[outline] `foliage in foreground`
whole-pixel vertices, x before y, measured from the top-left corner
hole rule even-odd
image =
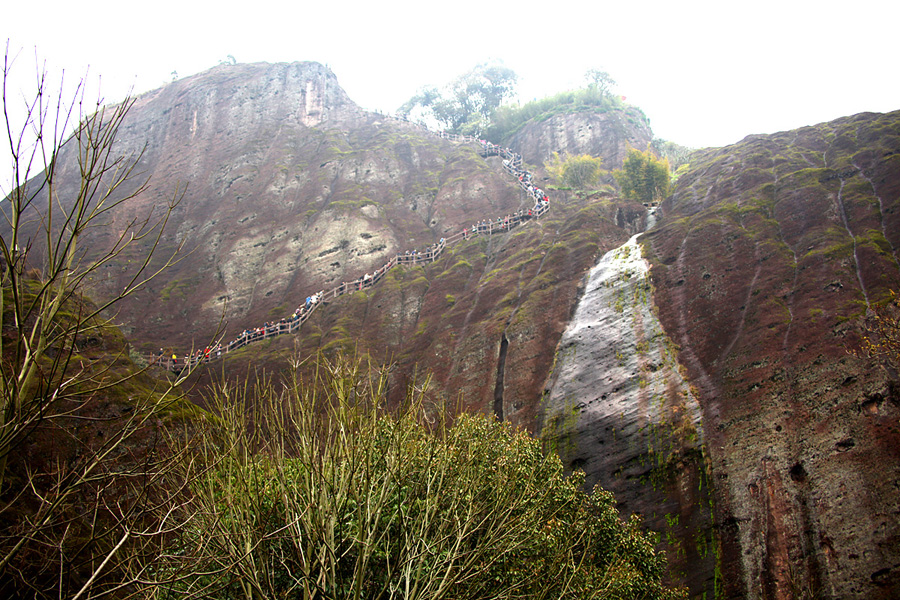
[[[665,566],[636,520],[620,521],[612,495],[604,491],[582,492],[582,476],[565,477],[559,458],[544,456],[536,440],[482,415],[460,415],[454,424],[425,424],[421,392],[411,395],[409,406],[390,416],[377,410],[388,380],[350,361],[323,362],[317,377],[278,393],[265,384],[254,391],[225,389],[214,398],[218,413],[194,438],[200,447],[182,475],[192,483],[192,501],[183,509],[191,516],[188,526],[163,558],[163,574],[171,580],[162,597],[443,598],[608,598],[675,597],[659,583]]]
[[[7,48],[2,67],[2,107],[6,155],[10,164],[9,192],[0,204],[0,598],[94,598],[118,589],[131,578],[126,571],[163,531],[154,520],[153,503],[170,501],[157,485],[174,462],[156,448],[156,425],[176,411],[191,414],[178,392],[182,379],[158,382],[131,363],[123,336],[108,321],[109,310],[174,263],[180,247],[170,256],[154,256],[180,194],[139,218],[131,203],[148,185],[136,172],[142,153],[121,153],[116,140],[134,99],[110,106],[90,102],[80,82],[72,98],[53,94],[45,72],[37,69],[33,94],[11,92],[13,58]],[[89,281],[141,247],[140,254],[123,287],[109,288],[105,298],[96,304],[84,296]],[[108,227],[107,245],[88,249],[84,236],[97,227]],[[82,111],[91,105],[99,107],[92,115]],[[70,164],[61,158],[65,152],[74,157]]]

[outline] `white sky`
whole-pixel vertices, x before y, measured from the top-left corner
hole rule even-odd
[[[900,81],[896,68],[900,3],[895,0],[813,0],[696,1],[565,0],[508,2],[477,0],[428,0],[248,2],[171,0],[153,2],[47,0],[35,4],[12,0],[1,10],[0,38],[8,40],[17,59],[15,73],[33,82],[35,53],[57,79],[64,68],[67,80],[79,77],[90,67],[90,81],[101,75],[101,89],[106,101],[118,101],[132,86],[139,94],[171,80],[173,70],[181,77],[200,72],[233,55],[238,62],[315,60],[329,65],[350,97],[364,108],[393,111],[425,84],[441,85],[487,59],[499,59],[520,75],[520,98],[525,101],[582,85],[586,69],[606,69],[619,84],[615,90],[647,113],[656,136],[694,147],[730,145],[747,135],[791,129],[865,111],[885,112],[900,109]]]

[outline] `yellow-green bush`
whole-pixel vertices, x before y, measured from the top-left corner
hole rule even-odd
[[[677,596],[660,584],[664,565],[636,520],[620,521],[612,495],[601,490],[585,494],[582,475],[566,477],[558,457],[543,455],[539,443],[526,433],[482,415],[460,415],[451,426],[425,414],[422,394],[411,394],[408,407],[389,415],[379,409],[388,378],[342,358],[321,365],[317,381],[299,382],[281,393],[265,386],[246,396],[225,390],[219,398],[219,416],[199,434],[200,446],[183,474],[191,484],[192,501],[184,510],[191,521],[167,550],[163,572],[181,577],[167,587],[174,595],[193,594],[198,597],[409,598],[621,598]]]

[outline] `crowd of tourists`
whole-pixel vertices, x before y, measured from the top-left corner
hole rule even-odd
[[[349,282],[344,282],[328,291],[321,290],[305,298],[290,316],[273,322],[267,322],[259,327],[243,330],[236,338],[225,344],[219,343],[200,349],[194,350],[180,357],[176,354],[169,355],[162,349],[150,358],[150,362],[178,372],[185,368],[220,358],[223,353],[231,352],[249,344],[279,335],[297,331],[318,306],[344,294],[365,289],[374,285],[393,267],[400,264],[418,264],[436,261],[447,245],[479,235],[487,235],[508,231],[516,226],[545,213],[549,207],[549,199],[545,192],[533,184],[531,173],[524,168],[521,155],[507,148],[469,136],[438,132],[441,138],[464,142],[474,142],[480,144],[484,156],[502,156],[504,169],[518,180],[520,186],[534,202],[533,206],[493,220],[489,219],[480,221],[447,238],[443,238],[421,251],[415,249],[395,256],[380,268]]]

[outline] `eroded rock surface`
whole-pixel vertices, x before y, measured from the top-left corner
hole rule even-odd
[[[144,148],[138,168],[150,183],[125,210],[117,211],[105,225],[90,232],[83,240],[89,259],[111,246],[132,217],[159,212],[173,196],[181,196],[151,267],[156,268],[182,244],[178,263],[120,305],[118,319],[128,334],[149,349],[164,346],[187,350],[193,343],[205,345],[222,322],[227,335],[290,314],[308,294],[381,267],[395,253],[427,246],[473,219],[513,212],[528,203],[504,172],[481,159],[474,145],[457,145],[412,125],[360,110],[345,94],[330,71],[316,63],[221,66],[138,97],[123,124],[115,150],[126,157]],[[135,247],[91,282],[90,292],[101,299],[119,291],[130,281],[133,267],[149,248],[148,242]],[[58,162],[64,166],[60,197],[65,199],[77,182],[77,164],[65,153]]]
[[[544,165],[555,152],[572,155],[589,154],[595,157],[603,157],[605,169],[621,168],[629,147],[645,149],[653,137],[649,124],[641,111],[632,107],[601,112],[588,111],[556,114],[544,120],[527,122],[520,130],[506,141],[506,145],[520,153],[528,164]]]
[[[727,597],[782,598],[799,596],[889,598],[900,594],[900,399],[882,369],[846,353],[856,319],[900,284],[900,114],[857,116],[698,153],[663,210],[663,222],[643,238],[661,323],[674,346],[652,324],[645,278],[621,272],[589,293],[597,313],[578,315],[560,353],[560,371],[544,421],[564,459],[616,493],[624,510],[642,513],[668,544],[674,579],[706,593],[717,566]],[[105,250],[132,217],[158,210],[179,188],[185,192],[160,247],[160,258],[182,243],[193,252],[121,306],[116,320],[147,349],[205,344],[225,316],[226,336],[290,313],[307,294],[381,266],[392,253],[427,245],[479,219],[510,213],[528,204],[494,159],[482,160],[474,147],[443,141],[418,128],[361,111],[345,96],[332,73],[316,63],[223,66],[139,97],[126,123],[119,148],[125,154],[146,147],[139,167],[151,178],[137,202],[83,239],[92,253]],[[430,373],[433,399],[460,409],[491,412],[534,431],[557,345],[575,310],[584,275],[604,252],[618,247],[644,225],[645,208],[617,197],[553,192],[551,213],[508,235],[473,240],[451,248],[434,265],[393,269],[378,287],[346,296],[318,311],[297,336],[283,336],[242,350],[228,359],[227,369],[285,368],[290,354],[355,348],[391,366],[392,399]],[[536,166],[556,151],[600,155],[609,169],[619,165],[629,145],[643,149],[652,137],[640,113],[614,112],[556,116],[526,125],[508,142]],[[88,292],[102,298],[123,288],[145,244],[109,266]],[[710,536],[707,490],[712,482],[717,536]],[[671,359],[675,351],[688,377],[687,389]],[[73,163],[61,155],[59,169],[73,175]]]
[[[856,322],[873,303],[883,300],[900,284],[897,249],[900,242],[900,112],[881,115],[863,114],[775,135],[750,137],[733,146],[699,153],[663,208],[665,221],[646,236],[661,322],[680,350],[679,355],[698,394],[715,485],[716,519],[721,533],[723,579],[727,596],[754,598],[822,597],[835,598],[891,598],[900,594],[900,405],[893,385],[879,365],[851,356]]]
[[[640,513],[649,527],[659,532],[668,555],[673,579],[690,586],[692,595],[713,595],[716,546],[702,441],[702,427],[699,404],[680,374],[675,350],[656,317],[646,263],[635,234],[627,243],[606,253],[592,269],[576,311],[560,342],[552,386],[544,403],[542,435],[572,469],[584,470],[588,487],[598,485],[614,493],[623,513]]]

